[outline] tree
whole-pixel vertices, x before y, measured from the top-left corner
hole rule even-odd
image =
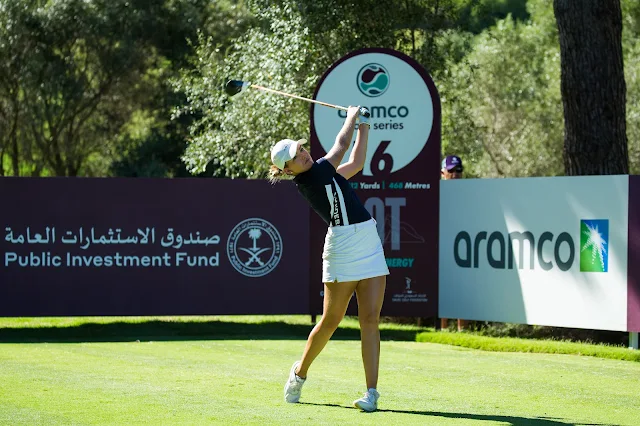
[[[625,0],[622,2],[623,14],[623,35],[622,44],[624,57],[625,71],[625,80],[627,91],[627,131],[629,154],[630,174],[640,174],[640,2],[633,0]]]
[[[621,40],[622,30],[622,14],[619,0],[583,0],[578,2],[570,0],[554,0],[553,5],[559,31],[561,55],[561,88],[565,121],[564,158],[565,174],[572,175],[625,174],[629,172],[626,129],[626,91]]]
[[[29,69],[36,64],[32,54],[37,45],[31,36],[31,7],[22,2],[14,2],[6,0],[0,0],[0,68],[0,175],[12,174],[17,176],[22,174],[39,175],[45,166],[42,156],[37,155],[32,142],[27,136],[27,132],[25,128],[27,111],[25,107],[23,83]]]
[[[496,24],[496,22],[510,16],[515,20],[525,22],[529,16],[527,0],[458,0],[461,5],[461,9],[457,24],[462,30],[478,34]]]
[[[275,89],[310,97],[319,78],[331,64],[350,51],[367,47],[408,48],[430,68],[440,66],[442,55],[432,55],[434,48],[428,42],[432,34],[451,24],[452,5],[455,0],[396,0],[383,9],[373,0],[346,2],[335,0],[252,0],[247,3],[255,18],[255,24],[224,51],[208,37],[201,37],[196,57],[180,78],[175,81],[175,88],[186,93],[188,101],[177,115],[198,113],[201,118],[194,121],[188,146],[183,158],[189,171],[198,174],[210,170],[215,176],[263,178],[269,164],[269,146],[282,137],[304,138],[309,136],[309,105],[297,100],[257,93],[231,99],[225,96],[221,89],[226,79],[232,78],[258,82]],[[406,21],[408,15],[422,17],[421,26],[415,20]]]
[[[184,177],[193,175],[187,170],[182,158],[189,138],[189,127],[194,121],[203,118],[196,112],[172,116],[175,107],[186,102],[184,93],[180,90],[174,90],[171,80],[179,75],[181,69],[190,67],[189,58],[193,55],[199,35],[208,40],[214,51],[225,52],[233,45],[234,40],[242,35],[253,23],[253,19],[240,0],[220,0],[213,2],[206,0],[190,0],[181,2],[171,2],[173,8],[183,5],[172,16],[180,16],[182,19],[163,19],[170,30],[165,32],[165,39],[161,38],[162,53],[171,61],[161,62],[157,68],[150,69],[147,73],[148,79],[153,85],[142,108],[136,111],[124,130],[118,135],[117,150],[121,155],[111,164],[110,172],[116,176],[137,177]],[[197,175],[210,176],[213,172],[210,167]],[[206,7],[194,8],[193,4],[206,2]]]
[[[450,62],[433,77],[440,90],[443,108],[443,149],[446,154],[455,153],[465,158],[466,175],[480,177],[513,177],[558,175],[562,173],[561,157],[562,137],[562,115],[559,85],[559,52],[556,29],[551,6],[544,0],[530,0],[527,7],[532,18],[526,22],[515,21],[509,16],[477,36],[466,35],[453,32],[440,40],[448,51],[457,51],[456,45],[471,43],[470,52],[459,62]]]
[[[331,63],[350,51],[363,47],[390,47],[409,54],[429,70],[442,96],[443,106],[443,148],[466,157],[467,170],[471,176],[547,176],[563,174],[563,115],[560,85],[560,47],[557,22],[552,2],[540,0],[398,0],[390,2],[380,20],[380,9],[373,0],[358,0],[347,3],[336,0],[249,0],[247,4],[254,16],[246,32],[228,39],[201,37],[196,56],[175,82],[176,90],[185,92],[187,101],[174,116],[181,119],[188,115],[193,118],[187,147],[183,159],[191,173],[233,177],[262,177],[269,162],[268,149],[279,137],[308,137],[308,105],[298,101],[253,92],[246,96],[230,99],[220,90],[225,80],[232,77],[262,83],[273,88],[310,97],[319,78]],[[640,135],[640,81],[637,64],[640,50],[638,17],[640,8],[635,0],[623,0],[626,37],[624,47],[628,87],[629,135]],[[632,140],[632,164],[640,165],[640,137]]]
[[[13,0],[0,0],[0,94],[0,172],[4,173],[9,163],[14,175],[54,174],[59,176],[106,175],[111,161],[120,155],[116,145],[118,137],[137,112],[154,110],[165,101],[162,96],[162,82],[167,79],[172,63],[179,64],[192,49],[186,39],[196,37],[197,29],[206,24],[208,0],[154,0],[140,1],[118,0],[80,0],[17,2]]]
[[[314,85],[324,69],[326,59],[320,57],[309,30],[303,23],[298,9],[289,5],[252,2],[250,6],[259,22],[232,43],[227,51],[221,51],[216,43],[207,37],[201,37],[193,62],[174,83],[176,90],[186,93],[188,102],[176,113],[176,118],[186,114],[199,116],[190,128],[191,137],[183,158],[189,171],[195,174],[208,173],[218,177],[253,178],[265,177],[269,163],[269,147],[276,141],[285,137],[309,138],[308,104],[289,98],[260,93],[252,93],[232,98],[227,97],[222,89],[226,79],[233,78],[262,83],[269,87],[304,96],[311,96]]]

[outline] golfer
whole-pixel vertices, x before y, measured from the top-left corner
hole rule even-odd
[[[379,395],[377,391],[380,345],[379,320],[386,283],[386,277],[389,273],[375,221],[359,200],[347,180],[362,170],[365,161],[369,128],[368,111],[364,108],[350,106],[348,110],[346,119],[332,147],[326,156],[314,162],[309,153],[302,145],[305,141],[285,139],[278,142],[271,150],[272,165],[269,172],[270,181],[274,182],[285,176],[291,176],[301,194],[328,225],[322,258],[324,291],[323,312],[321,319],[311,331],[300,361],[293,363],[284,391],[285,401],[292,403],[298,402],[311,364],[323,349],[343,318],[354,290],[357,296],[359,320],[361,331],[361,350],[365,373],[367,390],[362,398],[353,402],[355,406],[365,411],[376,411]],[[340,164],[350,145],[357,121],[359,121],[355,144],[347,162]]]

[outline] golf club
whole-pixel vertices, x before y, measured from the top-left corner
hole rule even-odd
[[[225,91],[229,96],[233,96],[245,91],[248,88],[252,88],[276,94],[301,100],[325,106],[345,111],[348,111],[347,107],[331,104],[307,98],[272,89],[240,80],[229,80],[225,86]],[[367,110],[366,114],[370,113]]]

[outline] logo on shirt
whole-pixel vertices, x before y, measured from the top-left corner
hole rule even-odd
[[[282,239],[276,228],[269,222],[260,218],[250,218],[241,222],[233,228],[229,235],[227,243],[227,254],[232,265],[237,271],[246,276],[251,277],[259,277],[269,274],[278,264],[282,255]]]
[[[333,193],[333,203],[332,205],[334,206],[333,211],[333,221],[335,226],[339,226],[343,225],[341,218],[339,205],[340,207],[338,194],[335,190]]]
[[[377,97],[383,94],[388,89],[390,82],[389,72],[381,65],[377,63],[370,63],[361,68],[357,76],[357,85],[361,93],[368,97]]]

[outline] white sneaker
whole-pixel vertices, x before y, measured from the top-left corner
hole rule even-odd
[[[367,392],[365,393],[363,397],[357,400],[353,403],[355,407],[367,412],[372,412],[377,410],[377,402],[380,395],[375,388],[369,388]]]
[[[297,403],[300,399],[302,387],[306,380],[296,375],[295,370],[300,365],[300,361],[296,361],[291,368],[288,380],[284,387],[284,397],[286,402],[291,403]]]

